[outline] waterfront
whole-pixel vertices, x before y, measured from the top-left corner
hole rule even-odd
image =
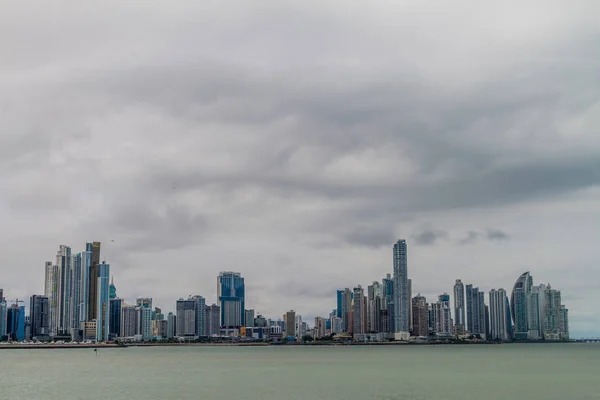
[[[92,349],[52,350],[4,350],[0,356],[2,398],[16,400],[43,398],[47,400],[104,399],[118,400],[193,399],[308,399],[467,400],[484,398],[490,400],[527,398],[531,400],[598,399],[597,378],[600,373],[600,344],[507,344],[503,345],[457,346],[349,346],[312,348],[306,346],[272,347],[135,347],[119,349],[103,348],[96,353]]]

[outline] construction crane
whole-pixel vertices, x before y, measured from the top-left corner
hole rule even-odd
[[[6,303],[12,302],[13,305],[17,305],[17,307],[19,303],[25,303],[24,301],[17,299],[15,300],[5,300]]]

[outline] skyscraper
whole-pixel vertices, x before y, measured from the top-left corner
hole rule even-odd
[[[490,325],[490,336],[487,340],[494,340],[505,341],[509,339],[507,323],[506,308],[506,302],[507,298],[506,291],[503,289],[495,290],[497,289],[492,289],[489,294],[489,303]]]
[[[544,338],[547,340],[560,340],[561,336],[560,322],[561,318],[561,292],[552,288],[550,284],[546,285],[545,295],[544,318]]]
[[[345,288],[344,291],[342,305],[342,314],[343,326],[344,332],[352,332],[353,327],[352,314],[352,304],[353,292],[349,288]]]
[[[466,302],[467,324],[468,332],[472,335],[477,335],[484,337],[486,333],[485,303],[485,294],[478,289],[473,287],[474,286],[470,284],[466,286]]]
[[[342,290],[338,289],[336,295],[337,305],[336,309],[336,313],[337,317],[342,318],[343,314],[343,308],[344,294],[344,290]]]
[[[25,338],[25,321],[26,317],[25,312],[25,306],[19,306],[16,304],[11,305],[13,306],[7,308],[7,321],[6,325],[7,335],[10,340],[15,341],[23,341]]]
[[[254,327],[254,309],[247,309],[249,310],[245,310],[245,325],[248,327]]]
[[[559,338],[562,340],[569,340],[570,337],[569,332],[569,327],[568,310],[565,305],[561,305],[560,309],[559,320]]]
[[[528,302],[533,284],[532,278],[529,272],[525,272],[516,280],[511,296],[511,312],[515,326],[515,339],[527,339],[529,336],[529,320],[528,311],[529,307]]]
[[[395,317],[394,310],[395,312],[394,293],[394,281],[391,274],[387,274],[385,278],[383,278],[382,283],[383,298],[382,307],[382,332],[393,333],[395,329]]]
[[[136,306],[138,318],[138,330],[142,337],[142,340],[147,341],[152,340],[152,321],[153,317],[152,298],[146,297],[141,297],[136,299]]]
[[[130,305],[122,305],[121,312],[121,324],[120,337],[133,337],[137,334],[139,329],[138,326],[136,306]]]
[[[122,311],[122,307],[123,303],[122,299],[118,298],[113,298],[109,300],[110,305],[109,328],[109,334],[111,338],[115,338],[120,337],[121,333]]]
[[[33,295],[30,299],[30,311],[31,333],[31,339],[36,340],[48,340],[50,335],[49,334],[49,300],[47,296]]]
[[[167,317],[167,333],[166,335],[167,339],[173,339],[176,335],[176,316],[171,312],[170,311]]]
[[[7,310],[7,304],[5,300],[0,299],[0,341],[6,340],[7,336],[7,323],[8,319]]]
[[[453,294],[454,302],[454,322],[455,330],[456,334],[460,335],[464,335],[466,332],[465,305],[465,290],[464,285],[460,279],[457,279],[455,282]]]
[[[56,265],[58,269],[57,286],[57,334],[63,336],[71,335],[72,320],[71,319],[71,305],[72,295],[71,291],[72,287],[72,264],[71,251],[70,247],[61,244],[57,253],[56,260]]]
[[[427,337],[429,333],[428,330],[428,305],[425,297],[419,294],[412,299],[413,329],[413,335],[419,337]]]
[[[245,296],[245,288],[244,279],[240,273],[226,271],[219,274],[217,282],[217,292],[221,315],[221,326],[227,328],[238,328],[244,326]]]
[[[89,252],[91,263],[89,269],[90,272],[88,281],[89,283],[87,307],[88,305],[87,318],[88,321],[98,320],[98,317],[98,284],[100,257],[101,242],[94,242],[92,243],[86,243],[86,252]]]
[[[409,310],[410,306],[408,279],[407,256],[407,245],[405,240],[398,240],[394,246],[393,251],[394,275],[395,331],[396,334],[401,334],[402,337],[409,336],[410,324],[408,319],[410,314]]]
[[[196,337],[196,301],[192,298],[186,299],[180,298],[176,303],[176,314],[177,320],[176,337]]]
[[[49,300],[49,332],[50,336],[55,336],[57,332],[57,285],[58,267],[48,260],[45,264],[45,287],[44,294]]]
[[[195,335],[198,337],[202,337],[207,336],[206,331],[206,305],[205,298],[197,295],[193,297],[195,309],[196,316],[195,317],[196,328],[195,329]]]
[[[446,293],[442,293],[438,298],[438,302],[432,304],[432,310],[435,323],[434,324],[434,330],[437,336],[448,337],[453,335],[453,331],[451,313],[450,300],[450,296]]]
[[[110,269],[110,264],[103,263],[98,265],[97,272],[98,270],[98,275],[96,279],[96,288],[97,298],[95,302],[97,307],[96,312],[96,341],[99,342],[109,340],[109,326],[110,316],[109,291]]]
[[[206,307],[206,335],[212,337],[220,335],[220,309],[218,305],[214,304]]]
[[[364,297],[364,293],[363,289],[360,285],[355,287],[353,291],[353,334],[356,339],[360,335],[365,333],[365,329],[364,312],[364,303],[363,299]]]
[[[296,335],[296,314],[294,310],[290,310],[283,315],[283,319],[285,324],[285,336],[288,337],[295,337]]]
[[[374,281],[372,285],[368,286],[368,327],[367,331],[377,333],[375,332],[380,332],[381,326],[381,315],[382,293],[382,286],[380,282]]]

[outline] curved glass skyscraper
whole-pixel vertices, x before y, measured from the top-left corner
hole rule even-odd
[[[515,283],[511,296],[511,312],[515,326],[514,333],[516,339],[527,339],[529,330],[528,323],[528,303],[529,295],[531,292],[533,284],[533,280],[528,270],[520,276]]]

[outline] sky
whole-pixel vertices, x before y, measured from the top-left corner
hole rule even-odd
[[[490,3],[470,1],[186,1],[79,2],[3,1],[0,28],[0,284],[9,300],[44,292],[44,262],[54,260],[61,243],[82,252],[87,241],[102,241],[102,258],[110,264],[119,296],[129,301],[146,295],[165,311],[172,311],[178,298],[197,293],[216,303],[216,282],[219,271],[240,271],[246,279],[246,307],[275,319],[291,308],[306,319],[327,315],[335,307],[337,288],[366,286],[392,272],[392,244],[400,238],[407,239],[409,272],[414,292],[433,300],[460,279],[482,289],[503,288],[510,292],[519,274],[530,270],[535,284],[548,283],[561,290],[564,304],[569,308],[571,337],[600,336],[600,314],[597,298],[600,282],[600,2],[531,1]]]

